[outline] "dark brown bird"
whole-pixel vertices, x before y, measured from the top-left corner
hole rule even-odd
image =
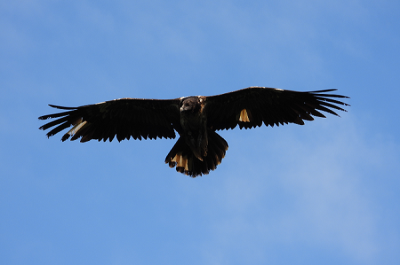
[[[93,139],[100,141],[113,140],[115,136],[118,141],[131,138],[136,139],[176,138],[175,131],[179,133],[180,137],[166,157],[165,161],[171,168],[176,167],[177,171],[193,177],[208,173],[219,165],[224,157],[228,146],[227,142],[214,131],[235,128],[238,124],[240,129],[255,128],[264,124],[271,127],[291,123],[303,125],[305,120],[312,121],[314,116],[326,118],[321,112],[325,112],[339,116],[333,110],[347,111],[340,107],[349,105],[335,99],[348,97],[328,93],[336,89],[302,92],[263,87],[250,87],[216,96],[195,96],[164,100],[152,99],[123,98],[90,105],[75,107],[49,106],[67,111],[43,116],[38,119],[59,118],[40,127],[42,131],[55,126],[46,136],[51,137],[62,130],[74,126],[61,138],[62,142],[68,139],[74,140],[81,138],[80,142],[86,142]]]

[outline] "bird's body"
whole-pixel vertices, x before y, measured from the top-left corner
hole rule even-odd
[[[62,137],[62,141],[67,140],[70,136],[72,141],[81,138],[81,143],[92,139],[112,141],[115,135],[119,141],[126,139],[138,139],[175,138],[175,130],[180,136],[164,161],[171,167],[176,167],[177,171],[194,177],[204,174],[208,174],[210,170],[214,170],[224,157],[229,145],[215,130],[232,129],[239,125],[240,129],[257,127],[263,124],[273,127],[289,123],[304,124],[303,120],[313,120],[312,116],[325,117],[320,111],[326,112],[337,115],[332,109],[346,111],[337,105],[348,105],[332,98],[347,98],[343,96],[323,93],[334,91],[333,89],[308,92],[301,92],[262,87],[252,87],[214,96],[195,96],[166,100],[125,98],[73,108],[49,105],[56,108],[68,110],[64,112],[42,116],[38,119],[59,118],[40,127],[44,130],[54,127],[47,135],[49,137],[69,127],[74,126]]]
[[[207,118],[203,112],[205,97],[197,96],[199,97],[189,97],[184,99],[180,108],[180,124],[182,128],[185,141],[192,151],[195,157],[201,161],[203,161],[203,157],[207,156],[208,137]]]

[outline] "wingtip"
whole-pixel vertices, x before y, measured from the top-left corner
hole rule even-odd
[[[68,107],[51,104],[48,104],[49,106],[54,108],[66,110],[70,110],[77,109],[76,107]]]
[[[65,133],[61,139],[62,142],[66,141],[70,136],[68,133],[66,135]]]

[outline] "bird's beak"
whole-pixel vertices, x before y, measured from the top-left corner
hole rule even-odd
[[[190,110],[190,106],[188,106],[182,105],[180,109],[181,112]]]

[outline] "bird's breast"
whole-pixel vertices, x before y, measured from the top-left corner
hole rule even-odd
[[[201,113],[188,113],[182,112],[180,116],[180,122],[182,127],[185,131],[189,131],[198,130],[204,127],[204,117],[202,117]]]

